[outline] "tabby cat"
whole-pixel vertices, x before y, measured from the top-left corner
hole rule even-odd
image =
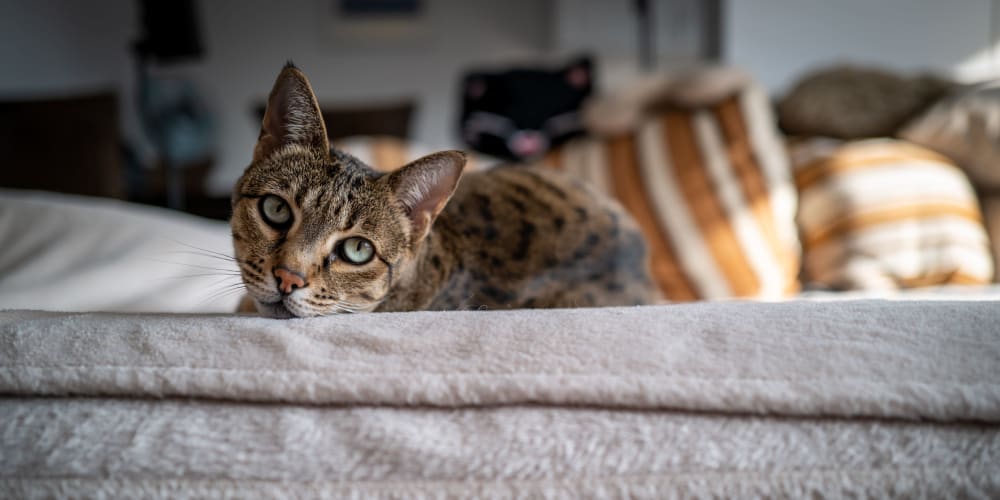
[[[448,151],[428,155],[388,174],[379,174],[352,156],[330,148],[317,101],[303,73],[289,63],[279,75],[270,96],[252,162],[237,183],[232,200],[232,230],[236,259],[251,300],[261,314],[273,317],[304,317],[346,312],[596,306],[645,304],[658,297],[647,271],[647,249],[637,226],[618,205],[556,172],[510,166],[462,175],[466,158],[462,152]]]

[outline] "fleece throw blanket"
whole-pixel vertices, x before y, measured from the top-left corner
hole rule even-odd
[[[3,496],[230,497],[602,497],[875,495],[880,496],[998,496],[1000,486],[1000,302],[860,302],[724,303],[588,310],[372,314],[283,321],[232,315],[75,314],[25,311],[0,311],[0,492]]]

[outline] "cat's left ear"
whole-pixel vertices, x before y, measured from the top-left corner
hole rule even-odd
[[[267,158],[277,149],[288,144],[296,144],[315,151],[321,155],[329,155],[329,143],[324,122],[317,100],[305,75],[290,62],[283,69],[277,78],[269,97],[258,141],[254,150],[254,162]]]
[[[425,156],[405,166],[389,175],[388,180],[397,198],[402,204],[411,222],[411,240],[414,244],[426,236],[433,222],[452,195],[457,186],[466,162],[466,154],[459,151],[444,151]]]
[[[593,63],[589,57],[583,56],[569,64],[563,71],[566,82],[575,88],[584,91],[589,91],[593,85]]]

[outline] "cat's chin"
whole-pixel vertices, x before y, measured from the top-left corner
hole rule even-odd
[[[266,303],[255,301],[257,311],[263,316],[276,319],[287,319],[296,317],[282,302]]]

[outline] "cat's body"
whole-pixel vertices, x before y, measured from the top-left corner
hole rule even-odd
[[[293,67],[286,67],[274,85],[254,159],[234,191],[232,224],[234,245],[243,280],[259,312],[271,317],[312,316],[342,312],[624,305],[651,303],[658,295],[648,275],[645,245],[637,226],[616,203],[555,172],[508,166],[461,176],[466,156],[457,152],[442,152],[422,158],[390,174],[379,174],[352,156],[330,149],[315,100],[304,76]]]
[[[451,200],[439,216],[425,242],[409,283],[401,283],[376,310],[538,308],[632,305],[650,303],[656,296],[647,274],[645,242],[634,223],[618,206],[555,171],[510,166],[465,175]]]

